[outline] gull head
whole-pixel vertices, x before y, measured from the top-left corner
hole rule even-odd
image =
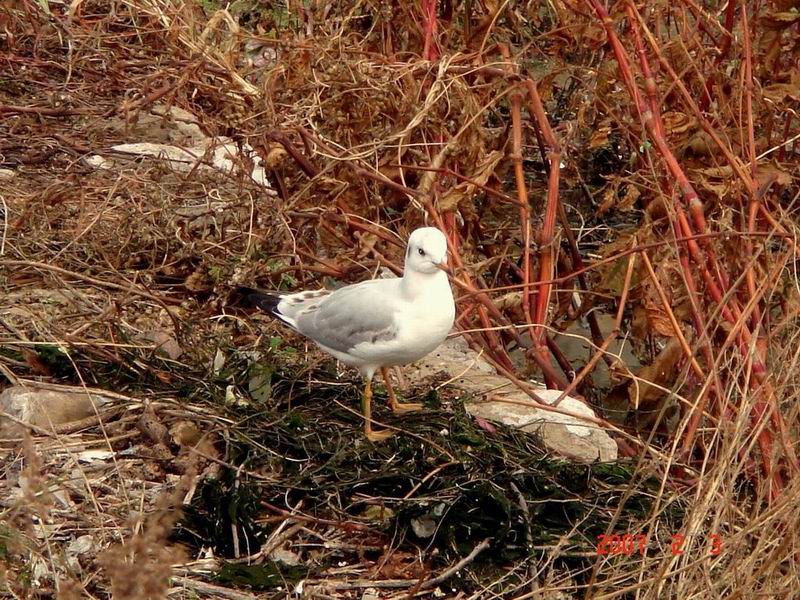
[[[443,269],[447,263],[447,241],[445,236],[439,229],[432,227],[417,228],[409,238],[405,261],[405,269],[424,274],[433,274]]]

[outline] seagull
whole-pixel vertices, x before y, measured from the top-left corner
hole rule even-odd
[[[319,290],[290,293],[263,291],[241,286],[236,291],[243,298],[314,342],[321,348],[343,363],[358,369],[365,383],[362,401],[366,437],[373,442],[383,441],[393,434],[387,430],[373,430],[371,416],[372,378],[379,369],[385,382],[391,408],[397,414],[422,409],[422,404],[398,402],[389,381],[387,367],[403,365],[417,361],[438,347],[452,330],[455,314],[455,305],[447,274],[447,238],[438,228],[425,227],[414,230],[408,240],[403,276],[398,278],[368,280],[333,290]]]

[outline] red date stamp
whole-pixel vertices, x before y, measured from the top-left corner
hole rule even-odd
[[[644,556],[647,549],[648,539],[644,534],[632,534],[602,534],[597,536],[596,552],[598,556],[630,556],[637,554]],[[686,536],[682,534],[675,534],[671,536],[670,551],[673,556],[683,555],[689,550],[686,546]],[[721,554],[723,546],[722,537],[718,534],[709,534],[706,539],[709,555],[716,556]]]
[[[614,556],[620,555],[631,556],[638,551],[639,555],[644,555],[647,544],[647,537],[643,534],[626,534],[622,535],[616,534],[610,535],[602,534],[597,536],[598,542],[596,546],[596,550],[597,554],[603,556],[607,555]]]
[[[712,556],[717,556],[721,554],[723,545],[722,538],[719,534],[709,534],[706,538],[706,544],[708,547],[708,554]],[[685,548],[686,536],[682,534],[672,534],[671,551],[673,556],[681,555],[685,553]]]

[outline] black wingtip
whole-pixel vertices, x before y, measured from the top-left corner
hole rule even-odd
[[[274,314],[281,299],[281,295],[277,293],[263,291],[245,286],[240,286],[235,288],[231,298],[234,305],[244,307],[256,307],[270,314]]]

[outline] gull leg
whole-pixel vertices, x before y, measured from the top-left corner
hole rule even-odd
[[[395,366],[393,370],[399,385],[399,389],[406,393],[409,389],[409,384],[404,376],[402,368],[399,366]]]
[[[419,403],[402,403],[398,402],[394,393],[389,377],[388,371],[384,366],[381,371],[386,387],[390,406],[395,414],[401,414],[423,409],[423,405]]]
[[[365,435],[370,441],[377,442],[382,441],[392,436],[392,432],[387,430],[377,431],[372,430],[371,408],[372,390],[371,384],[373,379],[367,378],[364,390],[363,399],[363,406],[362,406],[365,419]]]

